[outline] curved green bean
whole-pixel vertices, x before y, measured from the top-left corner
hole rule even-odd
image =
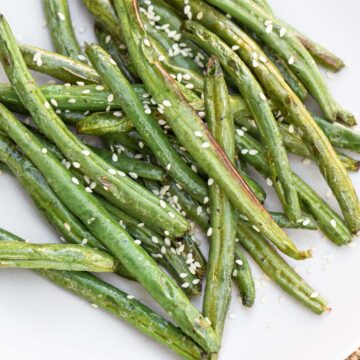
[[[50,33],[53,45],[58,53],[68,56],[74,59],[82,61],[86,63],[87,61],[76,38],[72,24],[69,8],[67,0],[44,0],[43,4]]]

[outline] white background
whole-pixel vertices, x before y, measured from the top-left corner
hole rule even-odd
[[[291,235],[300,248],[313,247],[314,259],[296,264],[297,271],[328,299],[333,309],[331,313],[318,317],[296,303],[271,283],[253,265],[257,286],[257,299],[254,308],[246,309],[239,304],[236,291],[230,310],[231,318],[226,325],[220,359],[316,360],[314,359],[342,360],[360,345],[360,248],[336,248],[315,232],[291,231]],[[28,271],[16,270],[0,270],[0,358],[6,360],[44,360],[83,359],[92,360],[103,358],[108,360],[165,359],[177,359],[173,354],[121,321],[81,300]],[[359,0],[270,0],[277,14],[343,57],[349,67],[332,78],[327,80],[337,99],[360,119],[360,106],[358,86],[360,79],[359,59],[360,55],[360,24],[359,20],[360,4]],[[57,236],[38,213],[27,196],[12,176],[4,174],[0,178],[0,226],[34,242],[57,242]],[[0,0],[0,10],[6,17],[19,41],[51,49],[40,0]],[[92,27],[93,21],[80,0],[69,0],[78,38],[82,41],[93,39]],[[304,176],[324,197],[328,189],[314,165],[303,165],[300,160],[294,158],[294,169]],[[139,286],[112,276],[105,277],[120,288],[133,294],[154,308],[158,309]],[[356,188],[360,193],[360,175],[352,175]],[[267,204],[271,209],[277,206],[270,196]],[[6,81],[5,73],[0,68],[0,81]],[[337,206],[331,198],[331,204]],[[44,77],[36,76],[43,81]]]

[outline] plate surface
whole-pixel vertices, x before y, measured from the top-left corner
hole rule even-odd
[[[253,265],[257,286],[257,301],[253,309],[246,309],[239,304],[235,290],[231,307],[231,320],[227,320],[220,359],[231,360],[235,359],[308,360],[342,360],[360,345],[360,288],[359,284],[360,266],[360,246],[337,248],[324,239],[317,232],[289,231],[300,248],[313,248],[314,258],[305,262],[297,263],[290,261],[304,278],[329,300],[333,311],[320,317],[314,315],[292,300],[271,283]],[[15,270],[0,270],[0,320],[0,358],[8,360],[26,359],[31,360],[95,359],[104,358],[111,360],[123,359],[134,360],[177,359],[173,354],[121,321],[58,288],[29,271]],[[270,0],[278,15],[342,56],[348,64],[348,68],[327,80],[338,101],[360,118],[360,105],[358,87],[360,80],[360,43],[357,38],[360,33],[360,2],[356,0],[319,0],[315,1],[281,0]],[[27,196],[12,176],[4,174],[0,177],[0,226],[34,242],[55,242],[59,239],[38,213]],[[0,10],[6,17],[19,41],[51,49],[51,45],[40,0],[0,0]],[[80,0],[70,0],[71,12],[76,28],[76,33],[81,42],[94,40],[92,29],[93,21]],[[329,190],[315,166],[302,164],[301,159],[292,158],[294,169],[299,173],[324,197]],[[160,310],[138,285],[106,275],[107,280],[145,302],[155,309]],[[271,194],[266,203],[270,209],[277,209],[278,205]],[[358,193],[360,193],[360,175],[352,175]],[[0,82],[8,81],[0,68]],[[36,79],[42,82],[47,81],[46,77],[37,75]],[[328,202],[337,207],[332,197]],[[201,300],[197,299],[197,306],[201,305]]]

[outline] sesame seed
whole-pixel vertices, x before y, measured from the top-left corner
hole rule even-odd
[[[149,47],[151,45],[149,39],[145,38],[144,41],[144,45]]]
[[[201,20],[203,17],[203,12],[199,12],[196,16],[197,21],[198,20]]]
[[[209,197],[204,197],[203,202],[205,204],[207,204],[209,201]]]
[[[41,150],[43,154],[47,154],[48,151],[47,148],[43,147],[45,148],[41,148],[43,149]]]
[[[252,149],[249,151],[249,155],[254,155],[258,154],[258,151],[254,149]]]
[[[86,84],[82,81],[78,81],[75,83],[79,86],[83,86]]]
[[[162,208],[166,208],[166,206],[167,206],[165,201],[164,200],[160,200],[160,205]]]
[[[97,309],[98,307],[98,305],[96,304],[91,304],[92,307]]]
[[[266,95],[265,97],[264,93],[260,92],[259,95],[261,100],[266,101]]]
[[[255,225],[252,225],[252,227],[256,232],[260,233],[259,227],[258,229]]]
[[[67,231],[71,231],[71,228],[69,224],[67,223],[62,224],[64,225],[64,227]]]
[[[170,212],[168,212],[169,217],[174,219],[175,217],[174,213]]]
[[[207,231],[207,236],[210,237],[212,235],[213,231],[214,230],[210,227]]]
[[[105,43],[108,44],[111,40],[111,35],[107,35],[105,38]]]
[[[294,133],[295,131],[295,129],[293,125],[291,125],[293,124],[289,125],[288,131],[290,132],[288,133]]]
[[[114,96],[112,93],[108,95],[107,100],[109,103],[113,102],[114,98]]]
[[[156,236],[152,236],[151,239],[153,243],[158,244],[159,242],[157,237]]]
[[[81,92],[84,94],[89,94],[91,91],[88,89],[86,89]]]
[[[254,68],[258,67],[259,64],[257,60],[253,59],[252,61],[252,65]]]
[[[282,38],[286,33],[286,29],[282,27],[279,32],[280,38]]]
[[[91,193],[93,192],[91,188],[90,187],[86,187],[85,190],[86,192]]]
[[[301,223],[305,226],[306,226],[310,224],[310,220],[311,219],[308,218],[304,219],[305,220]]]
[[[202,137],[203,135],[202,131],[195,131],[194,133],[196,137]]]
[[[119,176],[124,177],[127,175],[122,171],[119,171],[118,169],[117,173]]]
[[[238,45],[234,45],[230,48],[234,51],[235,51],[239,50],[239,46]]]
[[[337,224],[335,219],[331,219],[330,223],[333,228],[337,228],[336,227]]]
[[[167,237],[165,237],[164,241],[166,245],[170,247],[171,245],[171,240]]]
[[[273,29],[273,24],[268,24],[270,25],[266,26],[265,32],[267,33],[271,33]]]
[[[81,243],[81,245],[86,245],[88,243],[88,239],[84,238]]]
[[[200,279],[195,279],[191,282],[195,285],[197,285],[200,281]]]
[[[236,269],[234,271],[233,269],[232,275],[233,277],[237,276],[238,272]]]
[[[311,160],[309,159],[303,159],[302,163],[303,165],[307,165],[311,163]]]
[[[312,292],[314,293],[310,294],[310,298],[314,298],[313,299],[318,297],[320,295],[316,292]]]
[[[129,174],[133,179],[137,179],[138,178],[138,174],[133,172],[129,172]]]
[[[185,273],[180,273],[180,278],[182,278],[182,279],[187,277],[189,275]]]
[[[164,106],[167,107],[171,107],[172,106],[170,101],[168,100],[164,100],[163,103]]]
[[[118,172],[114,169],[108,169],[108,173],[112,175],[116,175],[117,173]]]
[[[98,85],[94,88],[99,91],[104,90],[104,87],[100,85]]]
[[[141,240],[137,239],[133,242],[137,245],[141,245],[142,241],[141,243]]]
[[[202,143],[201,147],[206,149],[207,148],[211,147],[209,146],[211,145],[207,142],[203,142],[205,143]]]
[[[82,150],[82,154],[86,156],[89,156],[90,155],[90,151],[85,149],[86,150]]]
[[[72,177],[71,181],[72,179],[72,181],[75,185],[79,185],[79,181],[76,177]]]
[[[196,213],[197,211],[197,215],[200,215],[202,212],[202,207],[200,206],[198,206],[197,209]]]
[[[291,56],[288,61],[289,66],[290,65],[294,64],[295,61],[294,56]]]
[[[241,154],[246,155],[249,151],[249,149],[242,149],[241,152]]]
[[[127,295],[127,299],[131,300],[135,298],[135,296],[131,295]]]
[[[183,288],[187,288],[191,285],[187,282],[184,282],[181,286]]]
[[[243,265],[243,261],[239,259],[237,259],[236,262],[239,266],[242,266]]]
[[[214,179],[210,178],[209,178],[207,183],[208,185],[209,186],[210,186],[214,184]]]
[[[44,104],[45,108],[49,109],[50,108],[50,104],[47,100]]]
[[[113,115],[116,117],[120,117],[118,118],[122,117],[122,112],[120,111],[115,111],[114,113],[113,111]]]
[[[273,181],[269,178],[267,178],[266,181],[267,185],[271,187],[273,186]]]
[[[68,104],[69,103],[73,104],[76,103],[76,99],[72,98],[68,100]]]
[[[228,315],[229,320],[235,320],[236,318],[235,314],[234,314],[230,312]]]
[[[112,160],[113,162],[117,162],[118,160],[118,155],[114,153],[112,155]]]
[[[55,106],[56,108],[58,105],[58,104],[56,100],[52,98],[53,99],[50,99],[51,104]]]
[[[167,170],[170,170],[171,168],[171,164],[169,163],[166,167]]]
[[[259,59],[262,63],[266,63],[267,62],[267,58],[264,56],[260,56]]]
[[[65,20],[65,16],[62,12],[58,12],[57,14],[60,20],[63,21]]]
[[[240,129],[236,129],[236,131],[237,135],[242,136],[244,136],[244,131]]]

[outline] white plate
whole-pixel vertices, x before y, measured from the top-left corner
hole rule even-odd
[[[301,248],[313,247],[314,259],[295,264],[300,274],[330,301],[333,311],[320,317],[313,314],[287,296],[271,283],[253,266],[258,285],[256,306],[247,310],[238,303],[235,290],[230,311],[235,319],[227,321],[220,359],[319,360],[342,360],[360,345],[360,291],[359,280],[360,268],[360,248],[338,248],[326,241],[316,232],[291,231],[291,234]],[[5,360],[45,360],[82,359],[93,360],[103,358],[110,360],[124,359],[133,360],[177,359],[173,354],[121,321],[47,282],[29,271],[15,270],[0,270],[0,340],[0,358]],[[360,2],[356,0],[322,0],[312,1],[286,0],[271,0],[271,4],[280,16],[342,56],[350,67],[327,81],[337,99],[360,119],[359,85],[360,81],[360,43],[358,39],[360,32]],[[38,213],[27,196],[12,176],[4,175],[0,177],[0,226],[34,242],[56,242],[58,238]],[[51,48],[40,0],[0,0],[0,10],[6,17],[19,40],[46,48]],[[69,0],[77,34],[81,41],[93,39],[92,26],[93,21],[80,0]],[[293,165],[323,196],[329,190],[315,167],[310,165],[305,166],[297,159]],[[152,307],[158,309],[139,286],[108,275],[109,280],[124,290],[134,294]],[[360,175],[353,175],[353,180],[360,193]],[[0,69],[0,82],[6,81],[6,77]],[[278,206],[270,198],[267,203],[270,207]]]

